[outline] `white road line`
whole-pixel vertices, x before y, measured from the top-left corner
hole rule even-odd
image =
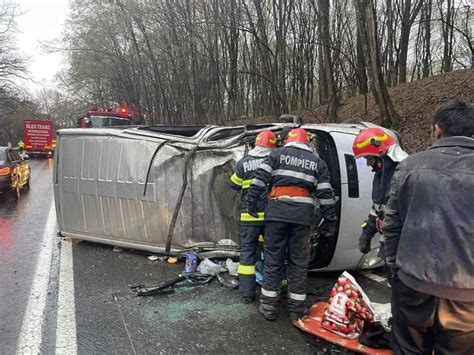
[[[62,240],[61,245],[60,267],[59,278],[58,303],[56,342],[56,354],[77,354],[76,328],[75,309],[74,286],[73,261],[72,246],[71,240]]]
[[[369,271],[361,271],[360,273],[361,275],[370,279],[374,281],[389,287],[391,286],[388,284],[388,280],[384,277],[377,275]]]
[[[24,315],[21,329],[17,345],[17,354],[35,354],[40,353],[42,337],[43,322],[47,296],[47,292],[50,273],[53,245],[53,237],[55,234],[56,222],[54,202],[52,203],[47,220],[41,243],[41,249],[39,253],[35,271],[33,277],[33,281]]]

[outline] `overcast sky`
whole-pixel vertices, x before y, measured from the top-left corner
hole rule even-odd
[[[38,85],[31,83],[27,83],[29,91],[35,91],[45,84],[51,86],[55,75],[63,66],[63,60],[60,54],[44,54],[39,47],[39,41],[49,41],[54,40],[60,37],[69,7],[69,0],[51,0],[47,1],[39,0],[15,0],[24,14],[18,17],[17,22],[20,32],[18,36],[18,47],[25,56],[30,57],[28,64],[28,69],[33,79],[39,83]]]

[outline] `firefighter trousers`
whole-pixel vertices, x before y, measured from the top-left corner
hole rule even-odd
[[[309,238],[310,226],[291,223],[272,221],[267,221],[265,229],[264,252],[264,277],[261,298],[261,304],[276,307],[282,280],[285,278],[285,268],[288,283],[287,306],[289,312],[300,313],[304,311],[304,304],[306,297],[306,284],[308,264],[310,255]],[[287,262],[286,269],[285,266],[285,260]]]
[[[392,279],[392,310],[393,314],[392,323],[393,344],[392,348],[395,354],[464,354],[474,354],[474,301],[457,301],[445,299],[416,291],[407,286],[397,276]]]
[[[240,236],[240,258],[238,271],[239,285],[239,292],[241,296],[251,298],[255,296],[256,281],[255,280],[255,264],[259,257],[257,252],[258,248],[258,241],[259,235],[263,235],[265,230],[264,226],[254,225],[248,225],[241,223],[239,232]]]

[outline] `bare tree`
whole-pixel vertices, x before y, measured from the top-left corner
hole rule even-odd
[[[406,83],[407,71],[407,60],[410,35],[411,28],[421,9],[423,3],[422,0],[417,0],[413,1],[409,0],[402,0],[401,3],[402,7],[401,26],[400,38],[399,47],[399,77],[398,82],[401,84]]]
[[[320,28],[321,52],[322,56],[320,65],[321,65],[323,69],[322,73],[327,90],[328,100],[328,107],[329,117],[332,122],[337,122],[337,111],[339,102],[334,79],[332,55],[331,50],[332,46],[331,41],[330,25],[329,24],[330,4],[329,0],[319,0],[319,11],[318,15]]]
[[[377,37],[377,30],[375,12],[372,0],[354,0],[354,6],[356,10],[356,15],[363,46],[367,55],[366,61],[370,75],[372,92],[382,117],[382,126],[398,128],[400,121],[400,117],[394,108],[383,78],[380,62],[379,45]]]
[[[377,101],[385,124],[397,124],[398,120],[386,87],[449,70],[472,66],[472,15],[467,0],[381,0],[377,1],[309,0],[141,0],[131,1],[71,0],[72,12],[64,39],[64,49],[68,57],[69,69],[64,75],[69,95],[81,99],[84,105],[99,104],[124,100],[134,109],[145,112],[150,122],[172,124],[225,123],[241,116],[257,116],[275,115],[292,110],[308,109],[322,103],[327,103],[328,115],[335,121],[339,102],[357,94],[367,95],[369,86]]]

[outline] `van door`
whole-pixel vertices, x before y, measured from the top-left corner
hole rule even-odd
[[[366,220],[370,208],[372,204],[371,197],[373,174],[370,167],[367,166],[365,159],[354,159],[352,149],[352,144],[356,135],[352,133],[335,131],[329,132],[334,141],[337,148],[337,153],[340,169],[341,182],[340,205],[340,223],[338,236],[334,256],[327,269],[335,269],[356,268],[363,256],[358,249],[358,241],[361,231],[360,225]],[[375,239],[372,244],[376,245]]]
[[[311,141],[310,145],[315,153],[324,161],[328,167],[331,178],[330,182],[333,188],[336,199],[336,214],[339,219],[339,224],[341,220],[340,217],[341,207],[340,203],[341,189],[341,176],[339,159],[335,142],[329,133],[321,130],[306,128],[311,133],[317,137]],[[310,270],[320,269],[328,266],[333,258],[335,252],[337,239],[326,239],[320,238],[317,226],[320,222],[322,218],[319,208],[315,211],[320,214],[315,216],[315,220],[310,233],[310,240],[311,250],[309,266]]]

